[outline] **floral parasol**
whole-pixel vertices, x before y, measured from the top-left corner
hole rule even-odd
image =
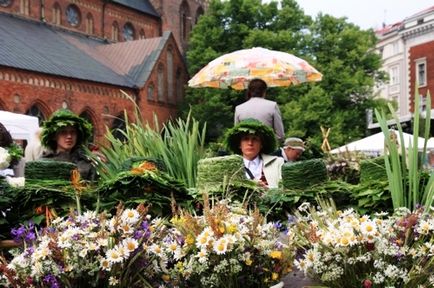
[[[321,81],[323,75],[306,61],[291,54],[279,51],[271,50],[259,47],[254,48],[239,50],[221,56],[213,60],[196,74],[188,83],[189,87],[197,88],[200,87],[225,88],[231,87],[237,90],[246,89],[251,80],[257,78],[264,80],[269,87],[274,87],[296,85],[305,82]]]

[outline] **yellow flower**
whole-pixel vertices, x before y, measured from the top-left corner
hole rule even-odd
[[[236,231],[237,233],[237,226],[234,224],[229,225],[227,228],[226,227],[227,233],[234,234]]]
[[[271,258],[276,259],[282,259],[282,252],[280,251],[273,250],[275,251],[271,251],[269,255]]]
[[[176,226],[180,226],[178,227],[184,226],[185,222],[185,218],[181,216],[182,217],[173,217],[170,222]]]
[[[165,274],[163,275],[162,276],[163,281],[168,282],[170,281],[170,275]]]
[[[250,259],[251,258],[247,259],[246,258],[245,262],[247,266],[252,266],[250,265],[254,262]]]
[[[194,236],[190,234],[188,235],[187,236],[185,240],[188,245],[193,245],[195,242],[195,237],[192,237]]]
[[[279,274],[274,272],[272,274],[272,280],[277,280],[279,278]]]
[[[183,262],[177,262],[176,265],[178,271],[183,272],[184,269]]]
[[[219,232],[222,233],[226,232],[225,231],[225,227],[223,223],[220,223],[218,229],[219,227]]]
[[[284,273],[284,274],[288,274],[289,273],[293,270],[291,264],[292,266],[292,263],[288,263],[288,266],[285,268]]]

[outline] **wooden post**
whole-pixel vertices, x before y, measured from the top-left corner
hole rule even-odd
[[[328,141],[328,138],[330,131],[331,128],[329,128],[325,129],[324,127],[320,126],[322,132],[323,140],[321,147],[322,151],[325,153],[329,153],[331,150],[331,148]]]

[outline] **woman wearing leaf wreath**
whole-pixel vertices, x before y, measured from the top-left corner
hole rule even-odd
[[[84,119],[78,116],[68,109],[60,109],[53,113],[50,119],[44,122],[42,127],[41,140],[42,145],[50,150],[43,153],[42,158],[47,159],[69,162],[76,164],[82,178],[88,180],[93,180],[95,177],[95,170],[85,153],[84,148],[88,141],[91,135],[92,127],[90,123]]]
[[[256,119],[245,119],[226,132],[225,139],[225,143],[228,149],[243,156],[246,176],[247,178],[258,182],[258,185],[264,188],[277,188],[281,177],[281,169],[284,162],[283,158],[268,154],[275,151],[277,143],[276,137],[272,129]]]

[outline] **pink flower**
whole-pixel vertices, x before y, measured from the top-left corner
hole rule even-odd
[[[371,280],[367,279],[366,278],[363,282],[363,288],[372,288],[373,284],[373,282]]]

